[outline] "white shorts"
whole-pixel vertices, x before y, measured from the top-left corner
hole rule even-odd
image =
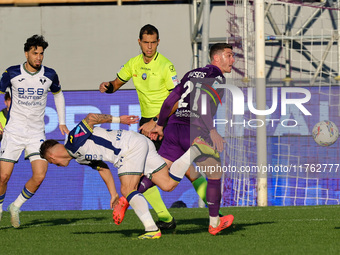
[[[1,141],[0,161],[5,161],[15,163],[17,163],[23,150],[25,150],[25,159],[29,158],[31,162],[38,159],[46,160],[41,158],[39,153],[42,142],[46,139],[44,134],[38,135],[31,137],[21,137],[7,132],[3,132],[3,137]]]
[[[121,157],[115,165],[118,169],[118,176],[127,175],[140,175],[145,174],[149,179],[151,174],[158,171],[166,166],[165,162],[162,158],[157,152],[155,147],[151,140],[144,136],[138,133],[132,133],[128,143],[128,150]]]

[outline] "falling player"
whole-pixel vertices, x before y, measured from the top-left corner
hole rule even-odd
[[[41,145],[40,152],[41,157],[46,159],[50,163],[66,167],[72,159],[76,159],[77,163],[91,165],[92,167],[107,168],[102,162],[107,161],[113,163],[118,170],[118,174],[121,184],[121,193],[127,200],[143,224],[145,228],[146,233],[140,236],[139,239],[156,239],[161,237],[161,232],[153,220],[148,208],[148,204],[141,193],[138,189],[141,175],[156,184],[164,191],[172,191],[178,184],[195,157],[204,154],[214,153],[213,149],[207,145],[199,141],[178,159],[174,162],[169,170],[165,162],[157,153],[155,147],[149,138],[133,131],[121,130],[106,130],[100,127],[93,127],[97,124],[116,122],[121,122],[129,125],[127,116],[115,117],[104,114],[95,114],[91,113],[69,133],[65,146],[59,143],[55,140],[47,140]],[[115,200],[117,192],[112,190],[114,189],[111,185],[111,197]],[[108,178],[109,182],[113,184],[112,177]],[[125,118],[123,122],[121,117]]]

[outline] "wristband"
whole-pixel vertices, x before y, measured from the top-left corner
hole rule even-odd
[[[120,117],[116,117],[112,116],[112,123],[120,123]]]
[[[110,94],[113,93],[114,87],[112,83],[110,81],[109,84],[106,86],[105,86],[107,89],[105,92]]]

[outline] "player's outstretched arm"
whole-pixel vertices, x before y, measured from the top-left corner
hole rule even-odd
[[[110,169],[101,167],[98,171],[101,176],[107,187],[111,196],[110,204],[110,208],[113,209],[114,207],[118,202],[119,196],[116,190],[116,189],[113,177],[111,172]]]
[[[137,124],[139,121],[139,116],[131,115],[122,115],[118,118],[120,118],[120,123],[129,125],[130,126],[132,124]]]
[[[101,114],[89,113],[84,120],[92,129],[96,124],[111,123],[121,123],[129,125],[132,124],[138,123],[139,116],[129,115],[123,115],[119,117],[115,117],[111,115],[105,114]]]
[[[99,87],[100,92],[103,93],[113,93],[119,89],[119,88],[125,84],[125,83],[120,80],[117,77],[115,80],[108,82],[102,82]]]

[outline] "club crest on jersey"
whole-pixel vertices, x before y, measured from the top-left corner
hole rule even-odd
[[[145,80],[147,79],[147,74],[145,73],[142,74],[142,79]]]
[[[43,86],[46,81],[46,78],[44,77],[40,77],[40,81]]]
[[[172,80],[175,86],[180,83],[177,77],[177,75],[173,76],[172,75]]]

